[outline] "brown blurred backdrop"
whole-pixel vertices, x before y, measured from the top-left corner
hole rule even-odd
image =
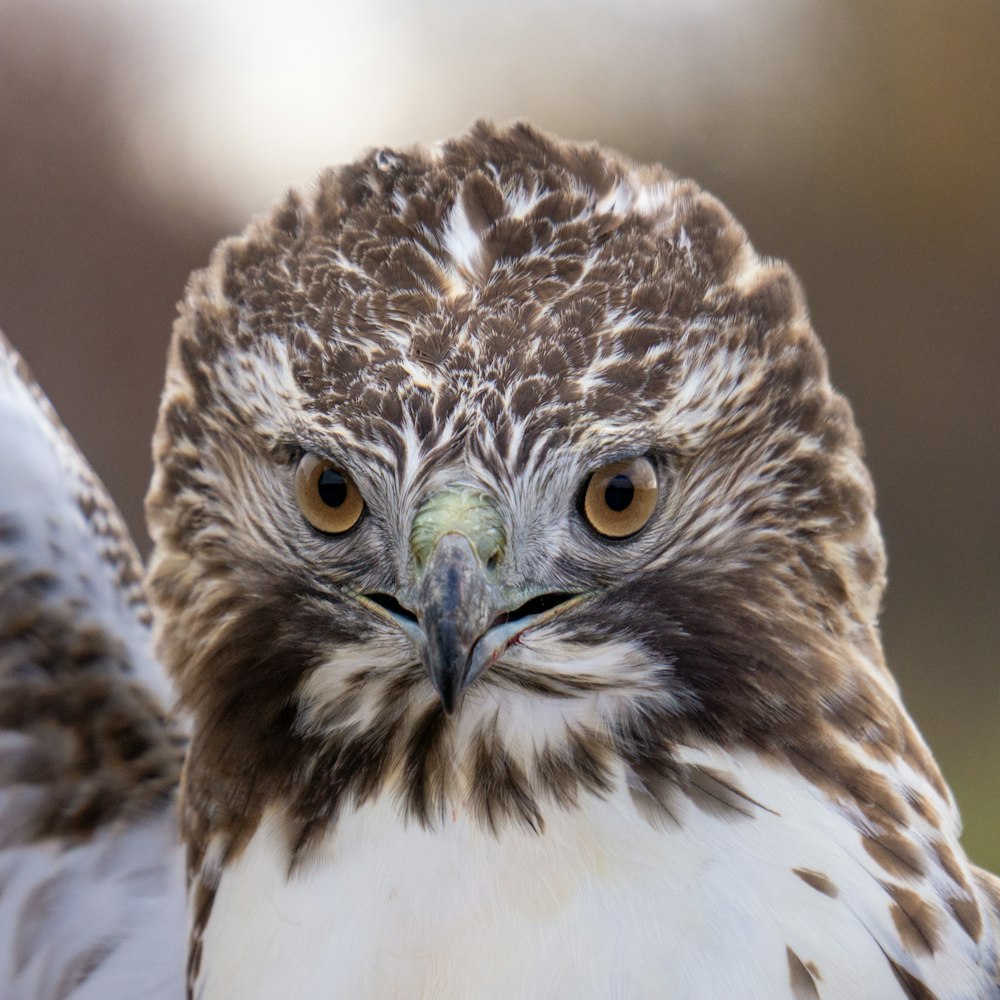
[[[568,137],[596,139],[696,178],[730,205],[761,251],[789,259],[804,282],[816,326],[828,349],[835,383],[851,398],[865,434],[890,554],[890,590],[883,622],[887,652],[906,699],[957,792],[973,858],[1000,870],[1000,461],[996,444],[1000,419],[1000,3],[983,2],[730,0],[513,1],[505,6],[381,0],[358,8],[309,0],[288,0],[280,12],[245,2],[0,0],[0,325],[24,354],[67,424],[120,503],[142,547],[146,547],[140,504],[149,472],[149,442],[173,311],[189,271],[205,263],[212,244],[297,182],[368,145],[443,137],[481,114],[501,121],[519,115]]]

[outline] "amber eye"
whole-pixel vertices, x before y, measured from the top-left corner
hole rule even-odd
[[[307,520],[317,529],[325,533],[336,534],[346,532],[357,523],[364,509],[364,502],[354,482],[346,473],[313,454],[307,454],[301,459],[296,472],[296,487],[298,503]]]
[[[583,499],[583,512],[590,525],[601,534],[613,538],[623,538],[635,534],[647,523],[655,508],[658,492],[656,473],[653,465],[647,458],[639,457],[608,464],[593,472],[587,484]]]

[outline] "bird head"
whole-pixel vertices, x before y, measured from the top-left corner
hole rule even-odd
[[[712,743],[778,753],[847,726],[878,740],[899,723],[893,689],[882,669],[876,623],[885,567],[870,481],[849,407],[833,389],[796,280],[785,264],[758,257],[725,207],[692,183],[592,147],[562,143],[525,127],[480,126],[448,143],[401,152],[381,150],[322,176],[311,197],[290,194],[272,213],[218,248],[209,267],[193,277],[175,329],[155,445],[155,473],[146,508],[155,545],[148,582],[158,615],[158,646],[195,721],[187,794],[190,823],[230,829],[236,841],[276,801],[288,813],[296,845],[346,807],[391,787],[407,814],[431,824],[452,800],[466,801],[487,826],[539,822],[546,800],[562,807],[606,787],[623,768],[636,790],[656,782],[676,743]]]

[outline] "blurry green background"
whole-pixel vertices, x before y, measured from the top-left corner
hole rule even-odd
[[[696,178],[729,205],[761,251],[789,259],[804,282],[816,327],[828,348],[835,383],[851,398],[867,441],[890,557],[890,586],[883,624],[888,656],[908,703],[958,794],[973,859],[1000,870],[1000,278],[1000,1],[762,0],[511,0],[507,3],[383,0],[353,5],[297,0],[267,6],[227,0],[0,0],[0,325],[25,355],[67,424],[114,494],[144,548],[141,502],[150,469],[149,442],[172,317],[189,270],[205,263],[213,243],[295,184],[368,146],[444,137],[483,115],[502,121],[519,115],[570,138],[596,139]]]

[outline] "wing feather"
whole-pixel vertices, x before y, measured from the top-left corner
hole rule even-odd
[[[0,994],[9,1000],[178,999],[183,996],[184,900],[182,861],[176,822],[176,794],[184,741],[180,726],[167,712],[172,700],[168,681],[152,654],[139,560],[117,509],[77,449],[21,359],[0,334]]]

